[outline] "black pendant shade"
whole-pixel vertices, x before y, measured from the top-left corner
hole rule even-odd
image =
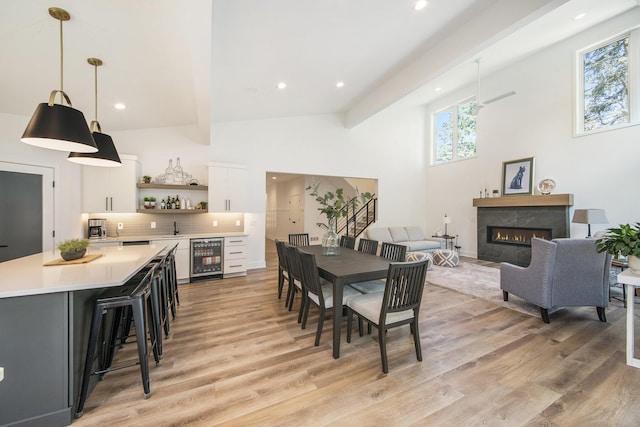
[[[118,167],[122,165],[121,161],[118,154],[112,139],[110,135],[99,132],[93,132],[92,134],[98,148],[98,152],[92,153],[87,153],[71,152],[68,157],[68,160],[75,163],[92,166],[111,167]]]
[[[27,144],[49,149],[87,153],[96,152],[98,149],[82,112],[69,106],[58,104],[41,103],[37,107],[20,140]]]

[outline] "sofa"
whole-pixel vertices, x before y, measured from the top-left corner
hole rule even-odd
[[[407,252],[432,252],[439,249],[446,249],[446,243],[445,239],[434,237],[426,237],[422,228],[418,226],[400,226],[398,227],[372,227],[365,229],[365,238],[382,242],[401,244],[407,246]]]

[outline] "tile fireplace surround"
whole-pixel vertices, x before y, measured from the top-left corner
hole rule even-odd
[[[528,195],[506,196],[498,198],[473,199],[473,206],[477,207],[477,255],[478,259],[496,262],[507,262],[521,266],[529,266],[532,251],[529,246],[519,245],[508,245],[497,243],[489,243],[487,239],[487,228],[492,226],[497,227],[535,228],[550,229],[552,238],[569,237],[570,225],[569,210],[573,203],[573,195],[569,194],[547,195]]]

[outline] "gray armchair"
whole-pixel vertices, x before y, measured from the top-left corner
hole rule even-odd
[[[540,307],[541,315],[544,322],[549,323],[548,309],[559,307],[584,306],[595,306],[600,320],[606,322],[605,309],[608,305],[609,295],[609,273],[611,258],[609,254],[596,252],[595,239],[583,238],[579,239],[561,238],[548,241],[534,237],[531,241],[531,264],[525,268],[506,263],[500,263],[500,285],[503,292],[504,301],[508,301],[509,292]]]

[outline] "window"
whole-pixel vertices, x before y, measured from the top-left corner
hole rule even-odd
[[[631,76],[638,72],[638,66],[632,60],[631,50],[637,49],[638,30],[610,40],[600,45],[578,52],[579,80],[577,125],[578,133],[588,133],[606,130],[631,124],[638,121],[634,116],[633,109],[634,102],[638,102],[637,86],[633,85]]]
[[[435,113],[433,119],[434,127],[433,164],[438,164],[467,158],[474,157],[476,153],[476,119],[475,115],[476,103],[475,97]]]

